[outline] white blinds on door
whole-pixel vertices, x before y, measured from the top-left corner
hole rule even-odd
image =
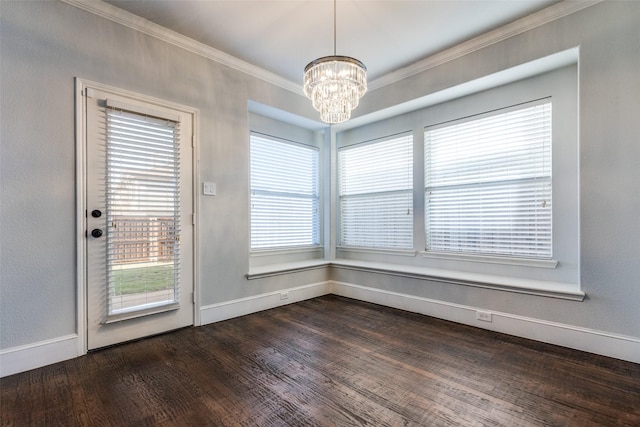
[[[338,153],[340,212],[340,246],[347,246],[378,248],[409,249],[413,248],[413,139],[411,134],[376,142],[360,144],[341,148]]]
[[[501,113],[470,120],[463,120],[425,130],[425,181],[426,185],[425,206],[427,251],[436,251],[516,256],[536,258],[552,258],[552,215],[551,154],[552,135],[551,126],[552,104],[548,100]]]
[[[180,234],[179,185],[180,181],[179,122],[115,108],[107,108],[106,186],[107,220],[107,270],[108,316],[119,318],[124,314],[154,311],[169,309],[178,304],[180,264],[179,238]]]

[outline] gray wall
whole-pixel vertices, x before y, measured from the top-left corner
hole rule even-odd
[[[1,1],[1,20],[1,149],[0,348],[5,349],[76,333],[76,234],[74,77],[78,77],[187,105],[200,110],[200,180],[217,182],[217,196],[201,198],[199,245],[201,288],[201,304],[205,305],[327,280],[326,269],[247,282],[244,275],[249,271],[248,200],[248,99],[315,119],[316,115],[306,98],[66,4],[55,1]]]
[[[580,274],[582,289],[588,295],[584,302],[576,302],[411,279],[336,269],[332,273],[331,279],[423,297],[557,322],[640,338],[640,2],[606,1],[571,15],[367,94],[356,111],[355,117],[364,115],[574,47],[580,47],[578,70],[579,81],[580,247]]]
[[[1,173],[0,250],[0,350],[76,333],[76,256],[74,102],[74,76],[200,108],[200,181],[216,181],[219,195],[201,199],[199,260],[202,292],[200,304],[205,305],[325,280],[329,272],[321,270],[249,281],[243,277],[248,270],[248,151],[247,100],[253,100],[311,118],[317,116],[303,97],[60,2],[46,1],[1,1],[0,6]],[[330,274],[338,280],[606,331],[640,337],[640,30],[640,2],[606,2],[367,94],[356,113],[362,115],[572,47],[580,46],[579,80],[580,114],[581,283],[589,298],[581,303],[336,269]]]

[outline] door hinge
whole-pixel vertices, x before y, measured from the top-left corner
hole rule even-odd
[[[195,135],[192,135],[191,140],[192,138],[192,147],[195,147],[196,145]]]
[[[196,215],[194,212],[192,215],[192,225],[196,225]]]
[[[195,300],[195,293],[192,292],[191,295],[191,300],[194,305],[196,301]]]

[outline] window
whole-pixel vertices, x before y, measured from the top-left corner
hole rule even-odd
[[[179,122],[128,111],[121,108],[109,107],[106,112],[106,217],[109,228],[106,253],[108,297],[108,316],[177,303],[179,299],[180,252],[178,248],[180,231],[180,189]],[[113,105],[114,101],[108,100],[108,105]]]
[[[413,140],[410,134],[380,141],[364,143],[341,148],[338,154],[340,214],[341,225],[340,232],[340,246],[403,249],[411,249],[413,245],[413,159]]]
[[[425,97],[426,107],[341,130],[335,134],[338,151],[336,205],[336,262],[344,262],[346,267],[396,272],[399,276],[436,278],[445,282],[471,284],[572,299],[583,297],[580,288],[578,97],[577,64],[568,65],[461,96],[456,86],[450,93]],[[392,205],[406,213],[412,202],[414,210],[402,229],[382,215],[390,206],[381,203],[367,211],[349,205],[349,198],[377,196],[374,189],[354,191],[344,185],[357,180],[347,172],[361,169],[346,162],[346,154],[353,153],[352,164],[360,159],[362,169],[384,169],[398,153],[384,145],[397,138],[382,135],[409,135],[413,135],[413,164],[407,159],[405,169],[413,174],[413,191],[407,191],[407,198]],[[356,150],[379,143],[380,153],[371,159]],[[400,244],[376,241],[380,234],[389,239],[411,236],[411,229],[414,235]],[[374,180],[387,184],[387,178],[378,178],[372,173],[360,179],[375,188]],[[381,188],[379,194],[387,194],[388,188]]]
[[[551,124],[552,103],[548,99],[541,101],[477,117],[467,118],[427,128],[425,132],[425,214],[426,250],[431,251],[550,259],[552,255],[552,188],[551,154],[552,136]]]
[[[318,188],[319,152],[317,148],[284,140],[253,132],[250,137],[251,221],[251,250],[290,248],[319,245],[319,192]]]

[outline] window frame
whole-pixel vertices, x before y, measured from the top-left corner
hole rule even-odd
[[[425,252],[433,254],[503,257],[547,261],[552,259],[553,242],[552,223],[553,216],[552,191],[552,157],[553,143],[552,120],[553,100],[549,97],[470,116],[424,128],[425,198]],[[532,198],[544,196],[544,206],[533,205],[535,210],[521,218],[527,222],[521,224],[514,238],[505,243],[494,242],[494,238],[479,236],[472,242],[462,236],[458,236],[459,243],[448,243],[431,234],[430,225],[442,230],[448,221],[462,221],[461,226],[476,227],[480,235],[502,229],[500,236],[505,236],[505,221],[512,222],[515,217],[507,215],[506,210],[498,210],[494,207],[508,203],[508,208],[514,208],[512,197],[518,197],[518,204],[525,201],[532,203]],[[449,194],[446,201],[435,195],[437,204],[451,205],[460,197],[458,191],[462,191],[471,197],[482,198],[472,205],[477,210],[492,209],[493,219],[481,214],[474,214],[474,220],[458,216],[454,211],[450,216],[446,211],[440,212],[430,206],[430,190],[436,193],[443,192]],[[463,178],[447,163],[460,143],[463,156],[477,168],[473,175],[465,173]],[[510,148],[517,149],[516,157],[511,157],[504,149],[494,148],[503,128],[494,124],[496,120],[508,119],[513,130],[505,136]],[[474,129],[474,146],[470,147],[458,139],[456,127],[460,126],[470,131],[469,125],[478,124],[483,127]],[[435,133],[434,148],[444,166],[433,165],[432,146],[426,139],[429,133]],[[483,132],[483,140],[489,144],[489,150],[476,151],[477,132]],[[527,158],[539,161],[532,166],[528,165],[511,167],[509,160],[521,161]],[[508,190],[507,196],[486,195],[486,188],[492,188]],[[516,130],[527,133],[522,135],[529,141],[535,141],[535,145],[522,145],[522,137],[515,139],[513,135]],[[537,234],[530,223],[543,220],[541,232]],[[514,184],[518,189],[527,188],[525,197],[514,193]],[[524,234],[534,237],[534,242],[543,242],[538,247],[524,238]],[[492,163],[483,167],[479,156],[483,156]],[[472,206],[468,199],[454,206]],[[439,219],[433,224],[431,214],[434,210]],[[430,170],[435,172],[434,181],[428,181]],[[533,119],[541,119],[535,122],[536,129],[529,127]],[[455,144],[452,151],[443,144]],[[449,132],[447,136],[437,134],[442,131]],[[496,172],[486,173],[487,167]],[[473,243],[479,248],[473,251]],[[519,121],[510,117],[519,116]],[[484,225],[487,220],[492,225]],[[435,242],[430,242],[430,237],[434,238]],[[460,183],[461,178],[467,182]],[[515,179],[513,173],[519,175]],[[542,150],[538,147],[542,143]]]
[[[292,151],[290,154],[300,150],[308,150],[311,157],[311,161],[315,160],[315,166],[311,168],[309,177],[311,182],[303,182],[304,185],[310,184],[314,193],[307,195],[302,193],[274,191],[272,188],[260,190],[255,188],[251,178],[250,181],[251,205],[250,214],[251,228],[250,232],[252,252],[269,251],[284,251],[302,249],[319,246],[320,242],[320,209],[319,202],[320,198],[319,189],[319,149],[309,145],[276,137],[272,135],[268,135],[253,131],[250,135],[250,153],[251,163],[253,163],[254,153],[254,143],[265,143],[277,145],[281,147],[281,154],[285,156],[283,147],[291,147]],[[257,196],[264,196],[270,198],[278,197],[287,201],[307,200],[311,202],[311,231],[308,237],[312,243],[273,244],[272,246],[253,246],[254,234],[254,220],[253,216],[256,192],[260,194]],[[253,176],[253,170],[250,170],[250,175]],[[315,171],[315,177],[311,176]]]
[[[496,282],[511,289],[549,289],[551,294],[555,288],[559,293],[580,291],[580,266],[578,127],[578,63],[566,64],[487,88],[459,97],[454,96],[428,104],[423,108],[355,127],[346,127],[337,132],[336,141],[338,147],[408,129],[414,132],[414,251],[415,257],[409,251],[401,254],[390,251],[380,251],[336,248],[336,261],[393,271],[421,271],[427,277],[438,277],[438,281],[455,283]],[[552,203],[554,207],[553,218],[553,259],[547,260],[502,256],[437,253],[426,252],[424,205],[424,127],[549,97],[553,99]],[[333,231],[337,239],[339,228]],[[337,192],[334,196],[337,203]]]
[[[325,171],[324,150],[322,144],[324,133],[317,130],[310,129],[294,123],[286,122],[251,111],[249,115],[248,144],[249,153],[248,166],[248,208],[247,241],[249,258],[250,272],[264,266],[301,262],[322,259],[324,255],[324,181]],[[264,248],[251,248],[251,202],[252,198],[251,179],[251,138],[253,134],[276,141],[314,149],[318,151],[317,180],[318,201],[317,224],[317,231],[318,239],[317,244],[295,246]]]
[[[369,199],[378,195],[401,195],[408,191],[409,203],[407,215],[411,217],[412,223],[414,216],[414,209],[412,201],[413,197],[413,160],[414,156],[413,149],[413,135],[409,132],[402,132],[404,133],[390,135],[372,140],[360,142],[339,148],[337,155],[337,172],[338,194],[338,200],[336,217],[338,218],[338,248],[347,251],[351,249],[377,251],[393,251],[401,253],[407,251],[413,252],[414,243],[413,224],[411,224],[411,233],[410,237],[411,243],[409,246],[388,246],[366,245],[348,244],[343,242],[344,227],[343,210],[343,200],[352,198]],[[343,183],[344,178],[342,174],[341,154],[353,150],[361,149],[365,150],[375,145],[389,143],[408,144],[411,154],[409,162],[411,169],[408,173],[409,178],[409,188],[386,191],[360,191],[357,195],[353,194],[346,195],[342,194]],[[398,151],[399,156],[403,155]]]

